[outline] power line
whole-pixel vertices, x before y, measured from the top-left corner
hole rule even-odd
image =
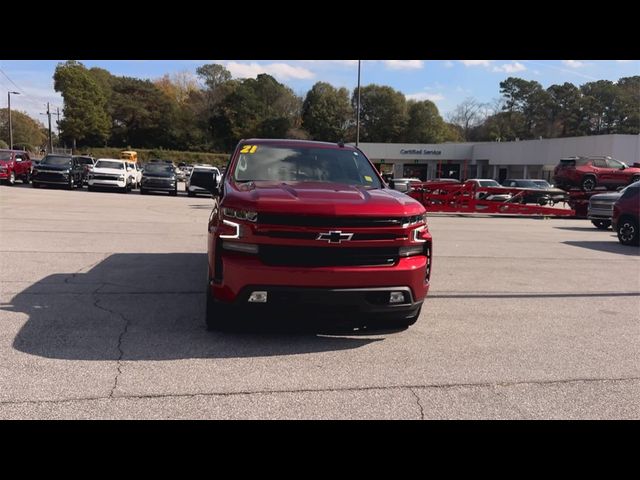
[[[1,69],[0,68],[0,72],[16,87],[20,92],[20,94],[24,94],[24,93],[20,87]]]

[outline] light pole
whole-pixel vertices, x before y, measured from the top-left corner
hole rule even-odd
[[[358,77],[357,86],[358,92],[357,103],[357,107],[356,130],[356,147],[357,147],[359,143],[360,123],[360,72],[361,62],[362,61],[358,60]]]
[[[8,91],[8,118],[9,122],[10,142],[10,149],[13,150],[13,141],[12,126],[11,111],[10,98],[11,94],[18,95],[21,93],[14,91]]]

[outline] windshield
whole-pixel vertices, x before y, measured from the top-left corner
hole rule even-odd
[[[551,186],[547,181],[543,180],[533,180],[534,183],[538,186],[544,188],[550,188]]]
[[[313,182],[325,182],[342,183],[381,189],[381,183],[371,164],[362,154],[356,151],[343,149],[305,147],[297,146],[293,147],[258,145],[246,145],[241,148],[245,153],[241,153],[235,165],[233,176],[234,180],[243,182],[250,181]]]
[[[124,163],[116,161],[112,161],[100,160],[96,163],[95,168],[116,169],[124,169]]]
[[[68,165],[71,161],[71,157],[61,156],[47,156],[41,161],[40,165],[47,165],[64,166]]]
[[[174,168],[170,165],[154,163],[155,164],[148,164],[144,169],[144,173],[158,174],[162,173],[163,174],[170,174],[174,173]]]
[[[524,188],[538,188],[540,187],[530,180],[518,180],[513,183],[515,183],[517,187]]]
[[[480,186],[485,187],[501,187],[501,186],[497,181],[493,180],[480,180],[479,182]]]
[[[77,163],[85,165],[92,164],[93,164],[93,160],[89,157],[75,157],[77,162]]]
[[[11,160],[11,152],[0,152],[0,161],[7,161]]]

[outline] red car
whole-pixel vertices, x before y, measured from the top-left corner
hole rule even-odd
[[[24,183],[29,183],[31,179],[32,163],[28,152],[19,150],[0,150],[0,182],[4,181],[10,185],[14,185],[16,180],[19,179]]]
[[[239,141],[222,181],[216,172],[209,175],[209,184],[198,179],[198,185],[213,192],[214,206],[208,225],[208,262],[206,322],[209,330],[224,328],[238,322],[237,311],[251,312],[255,318],[265,319],[268,312],[280,315],[293,313],[300,323],[315,315],[326,318],[336,313],[349,320],[381,321],[402,328],[412,325],[418,318],[429,287],[431,264],[432,238],[427,227],[425,209],[419,202],[386,186],[376,169],[360,149],[342,144],[309,141],[252,139]]]
[[[625,245],[640,245],[640,182],[637,182],[626,188],[623,194],[616,202],[613,207],[612,226],[613,230],[617,232],[619,242]]]
[[[621,161],[608,157],[574,157],[561,159],[554,171],[554,182],[557,187],[567,189],[574,187],[578,187],[585,191],[591,191],[598,186],[603,186],[609,189],[614,189],[640,180],[640,165],[635,164],[631,168]]]

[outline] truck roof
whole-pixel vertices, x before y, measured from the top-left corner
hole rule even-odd
[[[277,145],[308,146],[310,147],[315,146],[321,148],[336,148],[334,149],[345,148],[351,150],[356,150],[355,146],[337,143],[329,142],[307,140],[287,139],[270,139],[253,138],[249,139],[243,139],[238,143],[252,143],[262,145],[272,144]]]

